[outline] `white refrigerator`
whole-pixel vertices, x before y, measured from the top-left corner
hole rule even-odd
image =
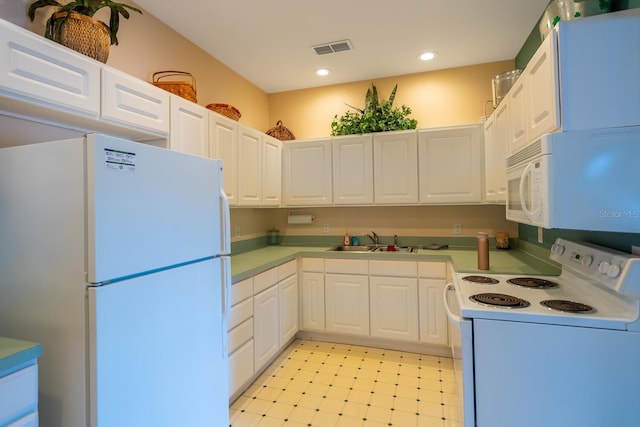
[[[82,138],[0,149],[0,335],[42,343],[43,353],[39,361],[39,420],[42,427],[130,427],[228,426],[228,376],[226,346],[226,317],[230,284],[230,262],[229,207],[222,188],[222,161],[192,156],[138,143],[94,134]]]

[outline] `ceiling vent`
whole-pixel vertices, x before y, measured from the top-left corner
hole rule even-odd
[[[350,40],[340,40],[342,41],[337,41],[314,46],[312,46],[317,55],[322,55],[353,50],[352,44],[351,44]]]

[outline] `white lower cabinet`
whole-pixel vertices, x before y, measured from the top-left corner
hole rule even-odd
[[[0,425],[5,426],[37,426],[38,414],[38,365],[34,364],[4,376],[0,371]],[[16,417],[22,417],[17,420]]]
[[[230,299],[231,308],[227,320],[228,330],[229,396],[236,394],[251,378],[254,372],[253,309],[253,279],[250,278],[232,285]]]
[[[279,324],[278,309],[279,305],[278,292],[278,287],[274,285],[266,290],[254,295],[254,371],[258,371],[264,367],[279,350]]]
[[[447,275],[446,271],[447,265],[445,262],[418,262],[419,278],[418,290],[419,306],[420,334],[420,342],[425,343],[439,345],[448,345],[448,322],[447,317],[443,303],[443,294],[447,281],[446,279]]]
[[[324,260],[320,258],[302,258],[301,297],[301,329],[308,331],[325,331],[325,289],[324,266]]]
[[[325,274],[325,300],[326,330],[330,332],[346,333],[347,334],[369,336],[369,298],[368,275],[332,274]]]
[[[279,313],[279,348],[283,348],[295,335],[299,329],[299,299],[297,269],[298,264],[295,259],[277,267],[278,281]]]
[[[370,285],[371,337],[395,339],[406,341],[417,342],[419,337],[418,316],[418,299],[417,266],[416,262],[394,261],[370,261]]]

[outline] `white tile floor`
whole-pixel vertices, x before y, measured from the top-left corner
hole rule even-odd
[[[230,407],[230,427],[332,427],[337,426],[360,427],[459,427],[456,391],[452,362],[449,358],[358,346],[301,340],[295,340],[277,359]]]

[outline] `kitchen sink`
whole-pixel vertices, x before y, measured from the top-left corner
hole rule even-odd
[[[397,253],[414,253],[418,252],[416,247],[408,246],[398,246],[390,245],[388,246],[379,246],[375,247],[374,251],[376,252]]]
[[[340,245],[342,246],[337,246],[328,250],[332,251],[336,251],[355,252],[372,252],[375,248],[375,246],[363,245],[352,245],[348,246]]]
[[[340,251],[360,253],[374,252],[397,253],[417,253],[417,247],[407,246],[379,245],[363,245],[347,246],[341,245],[333,248],[329,249],[329,251]]]

